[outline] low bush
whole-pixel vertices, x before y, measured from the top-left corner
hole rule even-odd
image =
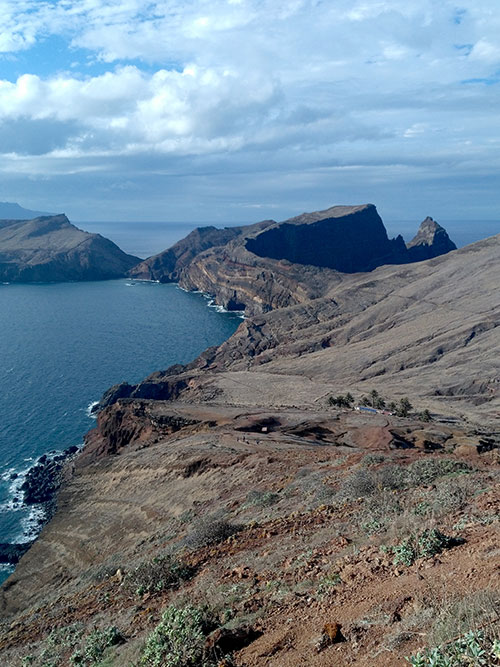
[[[408,537],[392,548],[394,555],[394,565],[403,564],[409,566],[413,564],[417,559],[422,558],[428,559],[447,549],[457,545],[463,543],[463,539],[450,537],[445,535],[435,528],[430,529],[426,529],[417,535],[413,534]]]
[[[87,636],[82,650],[77,651],[70,657],[70,665],[80,665],[84,667],[90,667],[101,662],[107,649],[111,647],[124,643],[125,639],[119,630],[114,626],[103,630],[95,629]]]
[[[470,631],[458,639],[438,647],[421,651],[414,656],[405,659],[414,667],[457,667],[461,665],[468,665],[476,667],[484,666],[489,667],[500,664],[500,641],[487,636],[481,631]]]
[[[167,589],[176,587],[183,581],[189,580],[194,574],[194,569],[172,555],[162,555],[142,563],[137,567],[126,575],[124,581],[124,586],[138,594],[160,592]]]
[[[215,664],[206,654],[205,645],[207,632],[211,629],[207,623],[207,613],[205,609],[193,606],[189,606],[179,609],[170,605],[164,612],[158,625],[148,636],[141,656],[140,665],[150,667],[211,667]]]
[[[407,474],[407,484],[411,486],[418,486],[429,485],[437,479],[445,476],[463,474],[474,472],[474,468],[465,462],[448,459],[436,458],[426,458],[412,463],[406,468]]]
[[[238,532],[242,529],[242,525],[233,524],[220,518],[208,517],[198,521],[194,524],[192,532],[185,539],[186,546],[190,548],[199,548],[219,543],[225,540]]]
[[[263,491],[253,490],[248,493],[246,499],[244,507],[256,506],[267,507],[277,503],[280,497],[279,494],[269,491]]]
[[[377,488],[377,481],[375,475],[369,471],[364,469],[359,469],[354,472],[344,480],[339,491],[340,498],[353,499],[370,496],[376,492]]]

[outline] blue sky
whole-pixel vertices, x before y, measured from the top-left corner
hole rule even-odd
[[[427,214],[442,220],[499,219],[500,115],[500,9],[497,0],[465,0],[461,2],[417,0],[0,0],[0,199],[38,210],[65,211],[72,220],[252,221],[271,217],[276,219],[336,204],[375,203],[385,220],[422,220]]]

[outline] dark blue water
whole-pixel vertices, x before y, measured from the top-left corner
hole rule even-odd
[[[29,285],[0,285],[0,476],[0,542],[20,540],[33,527],[27,509],[13,506],[13,491],[17,482],[9,479],[10,473],[25,470],[43,453],[81,443],[83,435],[95,423],[87,414],[87,407],[113,384],[122,381],[137,382],[153,371],[165,368],[174,363],[190,361],[208,346],[222,342],[234,332],[241,320],[236,314],[221,313],[207,306],[207,300],[200,294],[186,293],[174,285],[119,280],[102,282]]]

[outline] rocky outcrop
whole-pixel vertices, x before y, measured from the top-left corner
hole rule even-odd
[[[389,241],[384,225],[374,206],[370,204],[362,206],[336,206],[320,212],[304,214],[281,223],[276,223],[247,240],[244,247],[259,256],[287,260],[294,263],[325,267],[348,273],[369,271],[382,264],[403,263],[406,259],[406,249],[401,236]]]
[[[103,280],[123,277],[130,268],[138,263],[139,258],[126,254],[114,243],[98,234],[92,234],[83,231],[71,224],[65,215],[39,217],[32,220],[0,220],[0,281],[9,282],[30,282]]]
[[[182,269],[188,265],[198,255],[208,249],[225,245],[235,238],[239,236],[246,227],[233,227],[218,229],[212,226],[208,226],[195,229],[186,237],[170,248],[140,263],[130,271],[130,276],[139,279],[156,280],[160,282],[174,282],[179,280]],[[259,223],[259,227],[264,225],[267,223]]]
[[[367,204],[358,206],[335,206],[325,210],[301,215],[281,222],[269,220],[254,225],[220,230],[210,227],[197,230],[168,250],[144,261],[130,272],[131,277],[156,280],[161,282],[178,281],[181,287],[190,290],[199,290],[214,296],[217,302],[229,310],[244,310],[247,315],[265,313],[271,310],[307,303],[325,294],[326,289],[339,280],[338,273],[353,273],[370,271],[383,264],[403,264],[420,259],[417,249],[408,250],[401,236],[390,240],[374,205]],[[441,241],[441,232],[437,232],[428,246],[435,255],[448,251]]]
[[[44,455],[40,457],[36,465],[30,468],[23,483],[20,488],[23,493],[23,502],[27,505],[51,503],[55,497],[58,487],[59,489],[61,473],[65,462],[71,457],[75,455],[78,450],[77,446],[72,446],[60,453],[53,456]]]
[[[406,245],[410,261],[420,261],[430,259],[457,249],[456,245],[449,237],[445,229],[429,216],[421,223],[417,235]]]
[[[17,564],[22,556],[28,551],[32,544],[32,542],[27,542],[25,543],[0,543],[0,563],[5,564]]]

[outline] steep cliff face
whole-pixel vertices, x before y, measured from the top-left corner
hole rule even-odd
[[[134,267],[130,272],[130,276],[138,279],[155,280],[162,282],[172,282],[178,280],[182,268],[191,262],[198,254],[210,248],[224,245],[237,236],[242,228],[232,228],[218,229],[212,226],[195,229],[186,237],[167,250],[149,258]]]
[[[431,257],[448,251],[442,241],[442,233],[437,231],[430,239],[428,232],[425,238],[425,247],[420,243],[408,250],[401,236],[390,240],[374,205],[368,204],[357,206],[335,206],[325,210],[301,215],[279,223],[269,220],[249,226],[219,230],[212,227],[197,230],[168,250],[141,263],[130,272],[131,277],[158,280],[162,282],[176,281],[187,290],[201,290],[214,296],[219,304],[230,310],[244,310],[248,316],[307,302],[323,295],[327,286],[339,280],[338,272],[347,273],[366,272],[385,264],[403,264],[421,259],[419,252],[427,252]]]
[[[209,249],[224,246],[250,229],[262,229],[275,221],[264,221],[251,226],[237,227],[229,227],[222,229],[218,229],[212,226],[203,227],[195,229],[186,237],[175,244],[170,248],[145,260],[136,266],[132,268],[129,275],[133,278],[151,280],[156,280],[160,282],[175,282],[179,280],[183,269],[191,263],[200,254]]]
[[[406,245],[410,261],[420,261],[432,258],[449,252],[457,249],[456,245],[449,237],[445,229],[429,216],[421,223],[416,236]]]
[[[389,240],[383,223],[374,206],[369,204],[355,207],[336,206],[323,211],[299,216],[281,223],[277,223],[246,241],[246,248],[258,256],[286,260],[295,263],[326,267],[347,273],[368,271],[383,264],[406,262],[406,249],[401,236],[393,240]]]
[[[0,220],[0,280],[8,282],[33,282],[79,280],[99,280],[123,277],[130,268],[136,264],[139,258],[126,254],[111,241],[97,234],[91,234],[83,231],[71,224],[65,215],[39,217],[31,220]]]

